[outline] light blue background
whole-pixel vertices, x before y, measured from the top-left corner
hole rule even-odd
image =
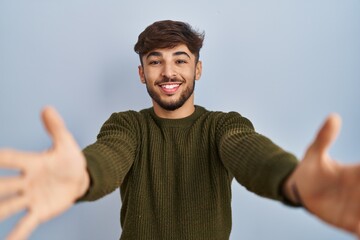
[[[35,151],[47,149],[51,144],[39,120],[39,113],[42,107],[49,104],[54,105],[60,112],[79,143],[83,147],[93,142],[100,127],[112,112],[133,109],[137,110],[150,106],[151,102],[137,75],[138,57],[132,50],[138,35],[144,28],[156,20],[171,19],[189,22],[195,27],[206,32],[205,43],[201,55],[204,70],[202,78],[196,85],[196,103],[211,110],[236,111],[251,119],[258,131],[268,136],[280,145],[300,157],[324,119],[330,112],[338,112],[343,117],[343,129],[331,152],[333,157],[345,163],[353,163],[359,161],[360,117],[360,7],[360,0],[321,0],[269,1],[263,0],[185,1],[127,1],[101,0],[46,1],[0,0],[0,146]],[[262,239],[296,240],[311,239],[355,239],[348,234],[324,224],[301,209],[291,209],[271,200],[261,199],[234,183],[233,190],[233,229],[231,239],[257,240]],[[79,204],[66,213],[39,227],[29,239],[118,239],[120,231],[119,222],[120,195],[116,192],[97,202]],[[1,240],[23,213],[0,223]]]

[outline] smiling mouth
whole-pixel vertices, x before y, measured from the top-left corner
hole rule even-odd
[[[159,85],[163,92],[165,92],[167,94],[172,94],[176,92],[179,88],[181,84],[182,83],[164,83]]]

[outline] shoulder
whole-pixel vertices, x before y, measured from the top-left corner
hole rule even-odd
[[[147,118],[150,116],[150,109],[142,109],[144,110],[137,111],[133,110],[129,110],[125,111],[117,112],[112,113],[107,121],[114,122],[127,122],[132,123],[145,120]]]
[[[112,113],[109,118],[105,121],[101,128],[100,132],[117,131],[138,132],[141,127],[142,126],[143,126],[146,118],[145,115],[141,111],[127,110],[128,111],[116,112]]]
[[[248,127],[253,129],[254,128],[252,122],[247,118],[240,114],[239,112],[233,111],[226,112],[222,111],[213,111],[204,109],[204,117],[211,121],[219,128],[236,127],[243,126]]]

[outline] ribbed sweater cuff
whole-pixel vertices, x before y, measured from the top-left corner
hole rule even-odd
[[[102,174],[101,170],[104,166],[101,166],[101,161],[98,161],[102,156],[94,151],[84,151],[84,154],[86,158],[87,164],[87,169],[90,179],[90,183],[88,191],[82,197],[77,200],[78,202],[85,201],[92,201],[96,200],[100,198],[99,196],[100,196],[104,195],[101,190],[103,190],[101,186],[100,179],[104,179],[103,172]],[[97,179],[97,181],[93,181],[93,179]]]
[[[277,191],[270,194],[275,197],[275,199],[281,201],[286,205],[295,207],[300,205],[293,204],[289,199],[287,199],[283,192],[283,186],[288,178],[292,173],[298,165],[298,161],[296,157],[291,154],[286,153],[269,160],[265,164],[266,171],[261,171],[262,176],[256,176],[252,184],[257,189],[269,189],[269,186],[279,186],[273,190]]]

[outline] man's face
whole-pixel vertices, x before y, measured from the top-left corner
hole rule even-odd
[[[139,75],[142,82],[146,84],[147,90],[153,101],[154,107],[159,107],[165,110],[170,111],[176,110],[188,102],[189,106],[193,104],[193,93],[195,85],[195,81],[200,78],[202,69],[200,60],[196,63],[196,56],[190,52],[186,45],[179,45],[173,48],[159,49],[155,49],[142,57],[142,66],[139,66]]]

